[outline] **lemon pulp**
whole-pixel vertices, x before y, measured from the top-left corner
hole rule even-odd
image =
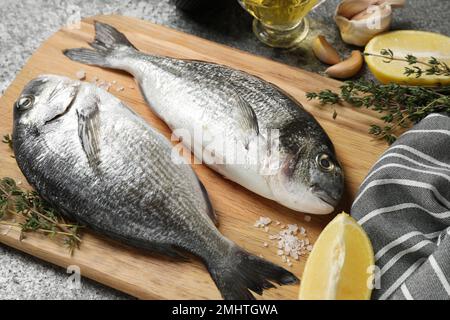
[[[381,49],[389,49],[393,51],[395,58],[404,58],[409,54],[417,57],[419,61],[428,62],[431,57],[435,58],[450,65],[450,38],[440,34],[428,32],[409,30],[403,31],[395,31],[382,34],[375,37],[366,45],[365,53],[380,54]],[[450,85],[450,77],[441,75],[427,75],[423,74],[419,79],[414,76],[405,76],[405,67],[409,66],[407,62],[403,61],[393,61],[389,63],[383,62],[384,58],[370,56],[366,56],[365,59],[368,66],[371,71],[378,80],[383,83],[395,82],[401,84],[430,86],[439,85]],[[427,69],[426,65],[416,64],[422,69]]]
[[[299,299],[304,300],[363,300],[370,299],[372,288],[374,257],[373,250],[369,239],[365,232],[354,219],[347,214],[341,213],[332,220],[323,231],[316,242],[306,264],[302,279],[300,288]]]

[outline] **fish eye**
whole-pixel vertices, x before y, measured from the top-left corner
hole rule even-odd
[[[328,154],[322,153],[323,154],[319,154],[316,158],[316,162],[320,170],[324,171],[325,172],[332,172],[335,167],[334,163],[333,162],[330,158]]]
[[[34,101],[34,97],[30,95],[28,96],[24,96],[19,99],[16,103],[16,108],[20,110],[25,110],[31,107],[32,106]]]

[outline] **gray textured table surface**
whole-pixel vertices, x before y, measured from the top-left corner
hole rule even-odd
[[[176,9],[170,0],[92,0],[88,1],[66,0],[0,0],[0,90],[2,94],[16,74],[41,43],[68,21],[79,15],[83,17],[112,13],[132,16],[168,26],[212,40],[292,65],[319,72],[323,71],[323,67],[314,60],[304,46],[292,51],[279,50],[266,47],[258,42],[253,36],[251,30],[251,18],[233,1],[226,9],[209,13],[203,16],[187,14]],[[79,289],[71,289],[68,285],[68,276],[66,271],[14,250],[0,244],[0,299],[125,299],[130,297],[84,278]],[[396,12],[394,29],[415,29],[439,32],[450,36],[450,21],[448,17],[450,10],[450,0],[409,0],[406,8]],[[313,19],[311,36],[323,32],[343,52],[347,52],[351,49],[341,43],[331,16],[338,0],[329,0],[310,15]]]

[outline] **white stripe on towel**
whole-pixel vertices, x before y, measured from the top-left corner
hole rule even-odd
[[[394,240],[385,246],[377,252],[375,256],[375,260],[379,259],[391,249],[406,241],[411,238],[419,235],[425,237],[423,238],[432,239],[437,238],[444,231],[439,231],[427,234],[417,231],[412,231]]]
[[[391,163],[382,166],[371,172],[366,179],[366,180],[378,172],[386,168],[391,167],[396,167],[401,168],[407,170],[418,172],[422,173],[435,175],[443,177],[445,179],[450,182],[450,176],[442,173],[430,171],[431,170],[423,170],[414,168],[399,164],[395,163]]]
[[[394,157],[402,159],[421,167],[428,168],[430,169],[443,171],[450,172],[450,169],[447,169],[424,164],[410,158],[402,154],[396,153],[387,153],[387,154],[381,157],[380,158],[377,163],[379,163],[383,160],[387,158],[391,158]],[[361,182],[361,186],[365,184],[365,183],[369,178],[372,174],[370,176],[366,177],[362,183]]]
[[[412,273],[418,269],[425,259],[421,258],[418,260],[413,264],[399,277],[397,279],[384,293],[384,294],[380,296],[379,300],[385,300],[409,277]]]
[[[430,264],[434,270],[445,290],[450,297],[450,285],[444,274],[442,270],[435,259],[434,256],[431,255],[429,258]]]
[[[450,169],[443,168],[429,165],[427,165],[412,159],[402,154],[396,153],[389,153],[384,156],[380,158],[378,162],[386,158],[395,157],[403,159],[422,167],[428,168],[436,170],[440,170],[450,172]]]
[[[429,115],[424,119],[434,118],[435,117],[440,117],[444,118],[448,120],[448,116],[442,115],[443,114],[434,113]]]
[[[423,188],[431,190],[435,196],[440,201],[448,208],[450,208],[450,201],[440,194],[436,187],[430,184],[406,179],[378,179],[380,180],[375,180],[371,182],[363,189],[355,200],[353,206],[355,205],[368,189],[377,186],[392,184],[402,185],[406,186]]]
[[[390,150],[396,149],[400,149],[405,150],[419,157],[437,165],[446,168],[450,168],[450,165],[444,162],[438,160],[416,149],[409,146],[403,145],[398,145],[391,147]]]
[[[439,133],[444,134],[450,136],[450,131],[448,130],[433,130],[429,129],[431,130],[410,130],[404,133],[403,135],[418,133]]]
[[[438,213],[433,212],[415,203],[402,203],[404,204],[400,204],[392,206],[376,209],[367,214],[359,220],[357,221],[361,225],[365,223],[371,219],[381,214],[386,213],[392,212],[398,210],[410,209],[412,208],[421,210],[427,213],[436,218],[441,219],[445,219],[450,217],[450,211],[446,211]]]
[[[401,286],[401,290],[403,294],[404,295],[406,300],[414,300],[414,299],[409,291],[409,289],[407,287],[405,281]]]
[[[404,256],[411,253],[415,252],[419,250],[425,246],[430,244],[434,244],[432,241],[428,240],[424,240],[419,242],[412,247],[406,249],[399,252],[395,255],[381,268],[380,275],[381,276],[385,273],[399,260]]]

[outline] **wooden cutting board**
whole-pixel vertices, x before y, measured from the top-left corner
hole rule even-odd
[[[384,143],[372,140],[367,133],[368,126],[376,121],[375,115],[363,110],[356,110],[347,106],[337,107],[338,117],[333,121],[331,108],[322,107],[305,99],[305,92],[326,89],[338,89],[340,82],[215,43],[177,31],[133,18],[118,16],[100,16],[84,20],[78,28],[65,28],[57,32],[40,47],[30,59],[0,100],[0,135],[12,132],[12,106],[26,83],[38,75],[50,73],[74,78],[77,71],[86,70],[88,82],[95,77],[108,82],[118,82],[109,91],[135,110],[153,126],[170,138],[170,130],[147,107],[131,76],[121,72],[83,65],[71,61],[60,52],[67,48],[85,47],[94,37],[93,20],[109,23],[125,34],[136,47],[145,52],[182,58],[197,59],[224,64],[259,76],[281,87],[299,101],[312,113],[325,129],[334,143],[346,175],[346,192],[340,209],[348,210],[360,184],[371,167],[386,147]],[[40,235],[28,234],[24,240],[19,241],[19,230],[0,228],[0,242],[60,266],[78,265],[82,275],[140,298],[147,299],[219,299],[220,295],[204,266],[197,260],[179,262],[131,248],[109,240],[88,231],[84,232],[81,248],[71,256],[65,248]],[[195,165],[194,169],[207,188],[219,217],[220,229],[223,234],[251,252],[288,268],[276,254],[276,244],[269,240],[266,232],[253,226],[259,216],[267,216],[284,224],[295,223],[306,228],[310,239],[313,243],[323,227],[334,215],[312,217],[311,221],[306,222],[302,213],[298,213],[256,195],[236,184],[226,180],[203,165]],[[7,145],[0,144],[0,177],[9,176],[26,184]],[[299,285],[283,287],[266,291],[262,299],[296,299]],[[307,257],[303,257],[290,268],[300,278]],[[278,227],[272,226],[269,233],[276,231]],[[124,87],[124,91],[117,91],[118,86]],[[263,246],[263,242],[268,242],[268,249]]]

